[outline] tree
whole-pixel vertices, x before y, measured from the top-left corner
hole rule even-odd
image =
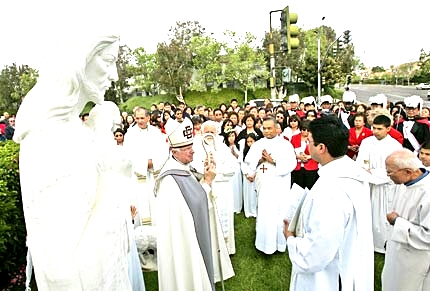
[[[269,77],[269,73],[267,69],[264,53],[260,50],[256,50],[252,45],[255,40],[255,37],[249,33],[246,33],[245,38],[237,38],[235,33],[228,30],[225,34],[229,35],[234,42],[234,47],[230,48],[226,44],[225,49],[227,53],[225,62],[224,75],[226,80],[236,81],[239,86],[244,92],[245,102],[247,102],[247,93],[248,89],[255,90],[255,82],[257,78],[263,78],[267,79]]]
[[[196,36],[191,39],[190,48],[192,55],[192,62],[195,72],[191,80],[190,89],[201,92],[206,91],[210,88],[215,92],[219,89],[219,86],[224,80],[222,73],[222,56],[220,55],[223,45],[212,38],[207,36]]]
[[[373,67],[371,70],[372,74],[373,73],[385,72],[385,69],[381,66],[375,66],[377,67]]]
[[[428,53],[424,53],[426,52],[422,49],[420,53],[419,62],[420,66],[418,71],[415,75],[415,76],[418,80],[416,81],[423,82],[429,82],[430,78],[430,52]]]
[[[5,66],[0,75],[0,106],[5,110],[13,112],[17,112],[20,105],[22,101],[25,96],[31,89],[36,83],[38,76],[38,71],[35,70],[26,65],[17,66],[15,62],[10,66]]]
[[[154,77],[159,83],[162,89],[171,94],[175,94],[177,96],[181,96],[189,87],[194,68],[193,67],[193,60],[192,53],[190,49],[190,42],[193,37],[204,35],[204,28],[196,21],[193,22],[189,21],[187,22],[177,22],[176,27],[170,29],[170,43],[161,43],[157,45],[156,60],[158,66],[154,72]]]
[[[281,50],[281,34],[278,29],[274,29],[270,34],[270,32],[265,34],[265,38],[263,40],[263,45],[262,45],[268,69],[270,69],[270,55],[268,49],[270,43],[274,43],[275,57],[275,69],[277,69],[276,75],[280,76],[281,69],[286,67],[291,68],[292,72],[293,80],[298,80],[297,76],[300,69],[303,65],[303,61],[302,57],[305,53],[306,49],[305,45],[306,43],[305,38],[305,34],[303,30],[299,29],[299,49],[292,50],[290,54],[288,54]],[[279,82],[282,79],[278,78]]]
[[[130,86],[128,82],[132,75],[128,67],[131,60],[133,56],[130,49],[127,45],[123,45],[119,47],[117,63],[118,79],[116,82],[112,82],[112,86],[107,91],[105,94],[105,100],[112,101],[118,104],[124,103],[126,97],[125,92]]]
[[[133,81],[133,86],[138,88],[143,91],[148,95],[153,95],[157,92],[154,90],[158,88],[158,86],[154,78],[154,72],[157,66],[156,62],[156,58],[155,54],[147,54],[144,48],[138,48],[133,51],[134,61],[135,65],[130,65],[129,69],[131,73]]]

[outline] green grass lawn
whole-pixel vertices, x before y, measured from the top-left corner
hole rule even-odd
[[[236,248],[237,252],[231,258],[235,273],[234,277],[227,280],[224,285],[226,291],[288,291],[291,271],[291,264],[288,257],[288,253],[276,253],[270,256],[257,251],[254,245],[255,237],[255,218],[245,218],[244,213],[235,214],[235,230]],[[384,262],[384,256],[375,252],[375,259],[374,261],[375,271],[374,279],[375,285],[374,291],[381,291],[381,273]],[[157,272],[144,272],[146,291],[158,291],[158,285]],[[217,291],[222,291],[221,283],[217,283],[216,288]],[[32,290],[38,290],[33,278]],[[13,290],[23,290],[22,289],[11,289]]]
[[[254,245],[255,237],[255,218],[246,218],[242,212],[241,214],[235,214],[235,224],[236,254],[231,257],[232,262],[236,276],[225,281],[225,290],[242,291],[288,291],[291,271],[291,264],[287,253],[280,253],[278,252],[273,255],[266,255],[256,250]],[[381,290],[381,283],[380,276],[384,262],[384,256],[380,254],[375,253],[375,291]],[[149,273],[144,273],[146,289],[148,291],[158,291],[157,275],[156,271]],[[221,291],[221,284],[217,283],[216,290]]]

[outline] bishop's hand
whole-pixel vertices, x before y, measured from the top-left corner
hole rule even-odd
[[[204,182],[208,184],[208,185],[212,185],[211,184],[216,175],[216,164],[212,153],[209,153],[209,154],[206,159],[204,165]]]

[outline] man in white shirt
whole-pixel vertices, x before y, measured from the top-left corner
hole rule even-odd
[[[369,184],[365,181],[370,178],[368,173],[348,157],[346,156],[349,133],[336,116],[324,116],[311,122],[309,127],[310,131],[308,138],[311,156],[314,160],[320,163],[319,178],[304,199],[294,231],[288,229],[290,221],[285,220],[285,226],[284,233],[287,239],[288,252],[292,265],[290,291],[315,290],[351,290],[372,291],[374,287],[373,280],[373,249],[371,223],[371,210],[369,198]]]
[[[386,218],[386,213],[391,209],[393,197],[396,187],[386,174],[385,161],[388,155],[397,150],[402,148],[400,143],[388,134],[391,127],[391,119],[385,115],[379,115],[374,118],[373,125],[373,136],[368,137],[363,140],[360,146],[360,150],[357,156],[356,162],[370,172],[375,180],[372,181],[370,188],[370,195],[372,208],[373,230],[374,247],[376,252],[381,253],[385,253],[385,244],[388,238],[391,229]]]
[[[246,177],[251,182],[255,180],[258,199],[258,203],[256,226],[256,236],[255,245],[258,250],[266,254],[272,254],[277,251],[281,252],[285,252],[286,248],[286,240],[283,234],[283,220],[287,212],[286,200],[290,190],[291,180],[291,173],[297,165],[294,149],[290,142],[277,135],[276,130],[276,120],[272,117],[267,117],[263,122],[263,132],[264,138],[256,141],[250,149],[245,159],[251,171]]]
[[[134,112],[136,125],[128,129],[127,133],[124,137],[124,146],[132,161],[133,172],[136,178],[136,182],[135,193],[133,193],[132,204],[137,206],[138,213],[135,219],[135,225],[149,225],[154,224],[155,217],[155,213],[152,213],[155,208],[155,198],[153,193],[154,179],[157,175],[169,156],[169,150],[166,138],[159,129],[149,124],[150,115],[147,109],[140,107]]]

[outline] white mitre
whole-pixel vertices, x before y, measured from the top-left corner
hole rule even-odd
[[[165,125],[166,135],[167,133],[169,143],[172,148],[178,148],[193,144],[193,125],[190,119],[186,117],[182,123],[177,122],[175,119],[171,118],[168,119]]]

